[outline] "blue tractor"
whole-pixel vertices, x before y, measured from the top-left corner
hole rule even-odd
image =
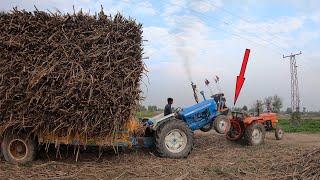
[[[201,92],[204,100],[192,106],[181,109],[182,108],[177,109],[174,113],[164,116],[163,114],[147,119],[146,123],[147,127],[146,132],[149,136],[153,137],[156,149],[158,155],[162,157],[177,158],[183,158],[189,155],[193,148],[194,141],[194,137],[193,132],[196,130],[200,130],[206,132],[214,128],[217,132],[221,134],[225,134],[229,130],[230,126],[230,122],[227,117],[228,109],[225,105],[225,99],[223,93],[214,95],[210,99],[206,99],[203,92]]]

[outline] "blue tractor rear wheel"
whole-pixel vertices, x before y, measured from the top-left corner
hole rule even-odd
[[[162,157],[177,158],[184,158],[188,156],[191,152],[193,148],[194,142],[193,132],[184,121],[177,119],[174,118],[167,121],[160,125],[156,131],[155,136],[155,140],[156,148],[158,155]]]

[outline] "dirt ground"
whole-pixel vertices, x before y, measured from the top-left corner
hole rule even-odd
[[[9,164],[3,160],[0,161],[0,179],[175,179],[179,180],[186,179],[286,179],[288,177],[277,175],[277,164],[284,162],[289,161],[300,155],[306,151],[320,146],[320,134],[303,134],[299,133],[291,134],[285,134],[284,140],[276,141],[273,133],[268,133],[264,144],[260,146],[250,147],[244,145],[240,143],[235,143],[227,141],[224,136],[218,135],[213,132],[204,133],[200,132],[195,133],[196,140],[194,149],[188,158],[184,159],[173,159],[161,158],[154,156],[151,150],[145,149],[141,149],[127,150],[116,156],[111,150],[105,152],[98,158],[98,149],[90,149],[80,154],[80,161],[75,163],[75,157],[72,150],[62,152],[63,159],[55,158],[55,154],[53,149],[47,155],[44,150],[39,152],[38,159],[31,164],[21,166]]]

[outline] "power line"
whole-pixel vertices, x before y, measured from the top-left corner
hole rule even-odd
[[[251,24],[255,23],[247,18],[245,18],[234,13],[222,7],[218,6],[212,2],[211,2],[207,0],[203,0],[201,1],[205,1],[207,2],[212,4],[210,5],[212,5],[216,8],[221,10],[222,11],[226,12],[226,13],[238,18],[244,21],[249,24]],[[280,37],[270,32],[269,30],[262,26],[262,28],[265,30],[263,31],[274,37],[279,38],[280,38]],[[270,28],[272,27],[270,25],[266,25]]]
[[[202,0],[209,3],[214,6],[214,7],[223,11],[226,12],[226,13],[238,18],[244,21],[249,24],[251,24],[255,23],[247,18],[245,18],[234,13],[222,7],[218,6],[212,2],[207,0]],[[271,36],[272,36],[274,37],[279,39],[282,38],[272,33],[266,28],[264,26],[260,26],[264,29],[263,31]],[[289,50],[285,48],[280,46],[279,44],[274,43],[271,41],[270,43],[274,44],[274,45],[287,51]],[[270,25],[266,24],[269,28],[273,28]],[[296,48],[295,45],[294,47]],[[274,40],[273,38],[272,40]]]
[[[230,34],[240,39],[242,39],[260,46],[269,48],[271,48],[263,44],[257,42],[253,40],[238,33],[225,31],[225,29],[220,28],[213,26],[209,26],[220,31],[226,34]],[[230,25],[230,23],[228,22],[215,17],[205,16],[207,15],[200,15],[202,14],[190,8],[186,9],[192,12],[197,14],[197,16],[202,18],[206,20],[208,22],[212,22],[212,19],[215,19],[223,23],[224,24]],[[175,6],[183,8],[183,7],[178,4],[174,3],[166,2],[165,3]],[[265,42],[270,45],[272,45],[271,43],[266,40],[259,37],[254,37],[261,40]],[[119,0],[122,2],[128,4],[138,4],[135,2],[130,2],[122,0]],[[282,55],[282,52],[278,50],[280,49],[274,48],[278,53]],[[173,35],[174,37],[178,37],[178,35]],[[248,32],[246,33],[250,34],[249,32],[245,31],[243,32]],[[233,28],[236,29],[238,28]]]
[[[271,45],[275,46],[277,51],[281,54],[283,53],[276,48],[278,48],[282,49],[286,51],[283,47],[281,47],[276,44],[272,42],[268,41],[268,39],[266,39],[262,38],[257,35],[254,35],[253,37],[262,41],[270,45]],[[250,32],[246,30],[240,30],[239,28],[235,28],[235,26],[233,26],[234,30],[237,30],[238,33],[243,32],[249,34],[250,34]],[[232,23],[225,23],[226,25],[230,25]],[[205,17],[212,18],[208,16],[207,16]],[[195,12],[197,11],[191,10]],[[214,18],[217,19],[219,18]],[[223,29],[222,31],[224,31]]]
[[[191,11],[201,17],[205,19],[209,22],[213,20],[211,19],[215,19],[223,23],[229,25],[232,24],[224,20],[222,20],[216,17],[208,16],[202,14],[190,8],[186,9],[190,11]],[[256,38],[261,40],[265,42],[270,45],[272,45],[276,47],[278,47],[274,49],[276,49],[282,56],[282,52],[277,49],[279,48],[283,49],[282,47],[275,45],[264,39],[257,36]],[[255,42],[255,44],[258,44],[264,46],[264,45],[258,43],[252,40],[249,40],[243,36],[238,34],[238,33],[231,32],[227,32],[228,33],[239,37],[248,41]],[[181,5],[173,3],[167,2],[166,3],[171,5],[176,6],[183,8]],[[211,27],[219,30],[226,33],[226,31],[223,29],[218,28],[213,26],[211,26]],[[242,30],[244,32],[248,32],[246,33],[250,34],[249,32]],[[236,29],[238,28],[233,28]]]

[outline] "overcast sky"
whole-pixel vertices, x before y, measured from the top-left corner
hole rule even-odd
[[[220,76],[220,88],[226,95],[229,105],[232,106],[236,77],[239,72],[245,49],[250,48],[251,52],[246,74],[246,80],[236,106],[246,105],[251,106],[256,99],[262,99],[267,96],[278,94],[284,101],[284,110],[290,103],[290,80],[289,59],[283,59],[282,54],[298,53],[301,49],[303,55],[297,56],[297,60],[300,90],[301,106],[305,106],[309,110],[320,110],[320,45],[320,0],[266,0],[252,1],[246,0],[240,1],[224,0],[151,0],[80,0],[76,1],[68,0],[0,0],[0,11],[7,11],[16,6],[21,9],[34,10],[34,4],[38,9],[45,10],[67,12],[73,12],[73,4],[76,10],[82,9],[86,12],[93,13],[100,10],[100,4],[106,13],[114,14],[118,11],[134,18],[144,26],[144,39],[149,40],[145,44],[145,57],[150,57],[145,62],[149,71],[144,79],[143,89],[145,98],[144,105],[151,105],[164,106],[168,97],[174,97],[176,106],[185,107],[194,103],[193,94],[190,84],[190,80],[198,85],[199,90],[204,90],[208,96],[211,91],[203,84],[206,78],[210,81],[212,91],[217,92],[218,88],[213,79],[215,75]]]

